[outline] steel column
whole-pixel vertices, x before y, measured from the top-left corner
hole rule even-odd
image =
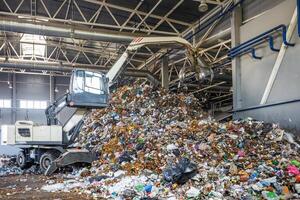
[[[11,124],[14,124],[16,121],[17,102],[16,98],[17,100],[16,94],[17,90],[16,92],[17,89],[16,84],[16,75],[14,72],[12,75],[12,80],[10,84],[12,84],[12,109],[11,118],[12,116],[11,120]]]
[[[242,107],[241,88],[241,61],[239,57],[237,57],[232,60],[232,67],[233,87],[233,105],[234,109],[238,109]],[[231,22],[231,29],[232,47],[237,47],[240,43],[240,27],[242,24],[242,8],[240,4],[232,13]],[[236,3],[239,0],[235,0]]]
[[[168,61],[168,57],[166,56],[164,56],[162,60],[161,78],[162,82],[162,87],[167,90],[169,89],[169,76]]]
[[[50,74],[49,79],[49,97],[50,103],[53,103],[55,99],[55,78],[54,76]]]

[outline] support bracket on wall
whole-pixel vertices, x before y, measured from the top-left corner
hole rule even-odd
[[[269,36],[269,45],[271,50],[275,52],[279,52],[281,50],[276,48],[274,46],[274,40],[273,36]]]
[[[258,59],[260,60],[264,57],[258,56],[256,55],[256,51],[253,47],[251,51],[252,56],[254,59]]]

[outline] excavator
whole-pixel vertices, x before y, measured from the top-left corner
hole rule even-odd
[[[110,88],[125,69],[124,65],[130,53],[146,45],[160,45],[164,46],[178,44],[185,47],[188,55],[193,65],[193,69],[195,73],[203,76],[203,70],[207,71],[208,68],[202,62],[199,64],[196,51],[190,43],[184,39],[179,37],[147,37],[143,38],[137,38],[132,41],[124,52],[117,61],[106,74],[92,70],[82,69],[74,69],[71,76],[69,88],[69,92],[64,95],[48,106],[45,112],[47,121],[47,125],[38,125],[31,121],[18,121],[13,125],[2,125],[2,145],[12,145],[17,147],[21,150],[17,156],[16,160],[19,167],[23,169],[29,168],[35,163],[45,175],[51,175],[59,168],[78,163],[85,163],[90,164],[96,157],[93,153],[85,149],[74,147],[74,143],[78,137],[84,122],[83,120],[87,113],[94,109],[100,109],[108,106],[109,90]],[[69,118],[65,123],[61,123],[57,116],[67,107],[74,108],[75,112]]]

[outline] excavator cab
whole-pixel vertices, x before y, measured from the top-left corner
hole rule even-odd
[[[69,93],[67,97],[67,102],[69,107],[96,108],[102,108],[107,106],[108,102],[108,97],[109,93],[108,88],[108,80],[104,74],[97,72],[77,69],[72,71],[71,81],[70,84]]]

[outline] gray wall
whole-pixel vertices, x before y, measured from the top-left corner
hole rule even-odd
[[[278,53],[270,51],[267,42],[264,47],[260,48],[257,52],[258,55],[263,56],[263,60],[255,60],[247,55],[241,57],[241,88],[242,108],[245,108],[259,105],[261,100],[277,57]],[[300,66],[299,68],[300,59],[299,55],[300,51],[300,41],[297,30],[294,31],[292,42],[297,44],[295,47],[289,47],[284,58],[267,102],[267,104],[275,103],[297,99],[300,99],[300,92],[299,88],[300,78]],[[241,40],[242,42],[252,38],[280,24],[289,24],[296,6],[296,1],[292,0],[285,0],[280,4],[268,11],[263,15],[256,19],[246,24],[241,27]],[[271,122],[279,123],[281,127],[289,129],[295,132],[299,133],[300,129],[300,103],[293,103],[283,105],[255,110],[236,113],[235,118],[239,118],[252,117],[256,119]],[[282,42],[282,38],[278,38],[275,45],[279,49]]]
[[[40,109],[36,110],[32,109],[20,109],[19,104],[19,99],[30,100],[42,100],[47,101],[49,106],[50,100],[50,77],[45,75],[19,74],[15,74],[16,86],[16,98],[17,104],[16,108],[9,108],[11,109],[4,108],[0,108],[0,126],[4,124],[14,124],[13,111],[14,113],[14,109],[16,113],[16,120],[30,120],[36,123],[41,124],[46,124],[46,119],[45,115],[44,110]],[[13,74],[9,74],[0,72],[0,99],[9,99],[13,100],[13,90],[8,87],[7,81],[13,82]],[[68,88],[69,82],[69,77],[60,76],[56,76],[54,79],[53,91],[56,86],[58,90],[57,94],[54,92],[54,99],[55,99],[64,94]],[[5,146],[0,146],[0,154],[7,153],[16,153],[16,149]]]

